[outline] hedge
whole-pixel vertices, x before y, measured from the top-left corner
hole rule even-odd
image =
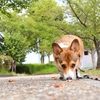
[[[33,74],[36,72],[44,69],[55,68],[55,65],[53,64],[17,64],[16,69],[16,73],[20,73]]]

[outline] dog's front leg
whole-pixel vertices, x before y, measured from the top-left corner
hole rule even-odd
[[[82,78],[80,74],[79,69],[81,66],[80,57],[77,61],[76,66],[76,77],[77,79],[81,79]]]
[[[78,79],[82,79],[81,75],[80,74],[78,69],[76,69],[76,78]]]

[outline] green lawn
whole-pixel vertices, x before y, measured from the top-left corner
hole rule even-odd
[[[85,74],[92,75],[100,75],[100,70],[91,70],[93,69],[89,70],[85,72],[81,72],[81,74]]]
[[[9,75],[7,74],[13,75],[16,73],[14,72],[10,72],[4,69],[0,70],[0,75]]]
[[[54,68],[43,69],[34,73],[35,74],[45,74],[58,73],[58,71],[56,67]],[[81,74],[96,75],[100,75],[100,70],[89,70],[86,72],[81,72]]]

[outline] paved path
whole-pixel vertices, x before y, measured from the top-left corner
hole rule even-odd
[[[59,75],[57,74],[54,74],[50,75],[38,75],[28,76],[6,77],[0,77],[0,100],[100,100],[100,81],[88,80],[74,80],[69,82],[67,81],[62,81],[58,79]]]

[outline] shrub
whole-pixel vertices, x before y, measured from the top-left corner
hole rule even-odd
[[[9,70],[11,67],[11,63],[13,60],[10,56],[0,55],[0,70],[4,68],[4,69]]]
[[[42,70],[51,68],[55,68],[55,65],[51,64],[18,64],[16,68],[16,72],[19,73],[33,74]]]

